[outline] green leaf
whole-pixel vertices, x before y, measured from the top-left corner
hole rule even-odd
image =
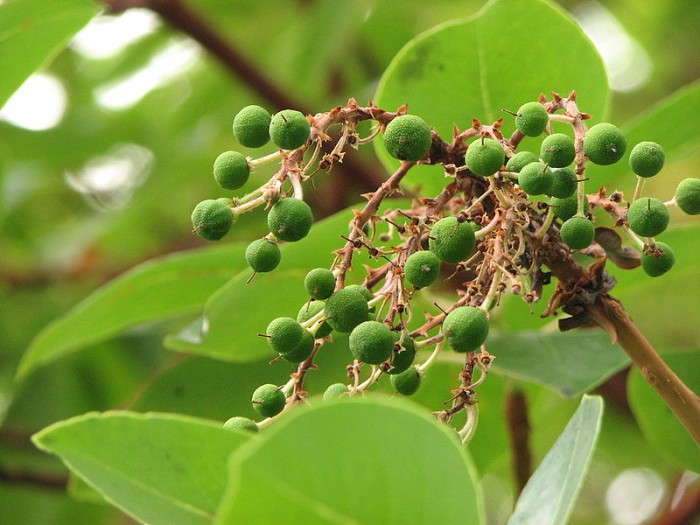
[[[682,467],[700,473],[700,448],[654,390],[644,379],[639,370],[635,368],[630,374],[628,381],[628,391],[629,401],[635,417],[645,437],[661,456]],[[700,351],[685,352],[663,353],[662,358],[687,385],[692,391],[700,392]]]
[[[92,413],[52,425],[34,436],[33,441],[41,449],[58,455],[68,467],[109,500],[136,519],[154,525],[205,525],[210,523],[225,488],[227,459],[232,451],[253,437],[246,434],[224,429],[222,425],[188,417],[164,414],[140,414],[124,412]]]
[[[319,404],[314,409],[297,409],[268,429],[260,442],[242,449],[231,457],[229,484],[215,523],[221,525],[248,523],[284,523],[288,525],[337,524],[373,524],[438,523],[442,525],[482,523],[478,485],[471,462],[452,431],[415,405],[395,399],[374,397],[363,399],[351,399]]]
[[[600,431],[603,409],[602,398],[593,396],[584,396],[579,407],[560,436],[545,457],[524,488],[518,500],[513,514],[508,521],[508,525],[561,525],[565,524],[581,488]]]
[[[85,24],[100,10],[96,3],[84,0],[15,0],[0,4],[0,69],[3,73],[3,79],[0,85],[0,108],[4,104],[14,91],[35,71],[52,59]]]
[[[163,257],[139,265],[103,286],[63,316],[49,325],[37,335],[21,362],[18,374],[21,378],[33,369],[132,327],[189,313],[199,309],[211,294],[227,282],[233,273],[246,265],[243,255],[245,245],[231,244],[185,252]]]

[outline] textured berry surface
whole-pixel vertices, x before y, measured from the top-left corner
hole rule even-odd
[[[268,111],[261,107],[256,105],[250,105],[241,109],[234,118],[232,128],[234,136],[239,143],[243,146],[251,148],[257,148],[263,146],[270,141],[269,129],[271,121],[271,116]]]
[[[296,149],[304,145],[310,136],[310,125],[304,114],[296,110],[286,109],[275,114],[271,119],[269,130],[270,137],[275,145],[281,149],[288,150]]]
[[[270,272],[278,266],[281,260],[281,252],[279,246],[274,242],[266,238],[262,238],[251,242],[247,247],[245,253],[245,258],[247,263],[255,272],[260,273]]]
[[[282,317],[274,319],[270,322],[266,330],[267,339],[269,344],[275,352],[282,354],[289,352],[295,349],[300,342],[304,334],[304,330],[296,320],[288,317]]]
[[[450,263],[457,263],[466,259],[474,252],[475,244],[474,229],[466,222],[461,223],[454,217],[446,217],[435,223],[432,227],[429,240],[429,249],[438,256],[442,261]]]
[[[419,389],[421,382],[421,377],[418,371],[413,367],[412,367],[400,373],[390,376],[390,382],[395,391],[403,395],[408,396],[413,395]]]
[[[485,138],[479,138],[470,144],[467,150],[465,158],[466,164],[468,168],[472,173],[485,177],[493,175],[500,170],[505,161],[505,152],[499,143],[493,139]]]
[[[325,306],[325,302],[321,300],[315,300],[317,301],[312,301],[302,306],[297,315],[297,322],[302,323],[310,319],[323,310]],[[321,338],[325,337],[331,333],[332,329],[327,322],[323,322],[318,328],[315,334],[314,334],[316,338]]]
[[[630,229],[638,235],[645,237],[653,237],[665,231],[668,225],[670,218],[669,212],[663,202],[658,199],[645,197],[638,199],[631,204],[628,210],[627,218]]]
[[[646,178],[651,177],[659,173],[663,166],[665,161],[665,155],[662,147],[657,143],[649,141],[641,142],[634,146],[630,154],[629,160],[629,164],[633,172],[638,175]]]
[[[531,152],[527,151],[522,151],[517,153],[510,158],[506,164],[506,170],[514,172],[519,173],[524,167],[533,162],[538,162],[539,160],[538,156]]]
[[[552,206],[553,212],[556,217],[563,221],[565,221],[577,214],[578,202],[576,194],[571,196],[566,198],[560,198],[552,197],[549,201],[550,206]],[[587,211],[587,206],[584,211]]]
[[[369,320],[362,323],[355,327],[350,334],[349,339],[349,348],[354,358],[362,362],[370,364],[379,364],[390,358],[394,345],[394,336],[388,326],[381,322]]]
[[[308,272],[304,280],[304,285],[308,294],[315,299],[325,300],[333,293],[335,287],[336,281],[335,277],[330,270],[323,268],[315,268]]]
[[[349,285],[345,287],[345,289],[354,291],[360,294],[366,301],[370,301],[373,297],[372,292],[367,288],[361,285],[357,284],[352,284],[354,285]]]
[[[553,181],[548,195],[558,198],[566,198],[572,196],[576,192],[578,184],[576,175],[574,171],[568,168],[561,168],[553,170]]]
[[[401,345],[397,352],[396,344],[400,339],[401,334],[397,332],[392,332],[394,336],[394,351],[390,363],[391,367],[387,371],[388,374],[393,375],[401,373],[410,367],[414,361],[416,353],[414,342],[407,333],[405,334]]]
[[[545,164],[541,162],[533,162],[524,167],[520,172],[518,176],[518,183],[522,190],[532,196],[548,194],[554,182],[554,175],[551,169]]]
[[[194,233],[207,240],[219,240],[229,232],[234,222],[233,216],[230,207],[231,200],[222,198],[220,199],[208,199],[201,202],[196,205],[191,215],[191,220]]]
[[[233,190],[240,188],[248,181],[250,170],[247,160],[242,154],[236,151],[227,151],[220,154],[215,160],[213,167],[213,174],[216,181],[219,186],[224,189]]]
[[[346,333],[350,332],[359,324],[367,320],[368,316],[368,307],[367,302],[359,291],[346,289],[337,290],[326,300],[325,309],[329,325],[336,331],[342,333]]]
[[[462,352],[467,352],[476,350],[484,343],[488,335],[489,329],[489,324],[486,315],[481,309],[470,306],[463,306],[457,308],[448,314],[443,322],[442,326],[446,341],[455,351]]]
[[[337,399],[343,396],[347,396],[349,392],[347,385],[340,383],[334,383],[327,387],[323,395],[323,400]]]
[[[239,416],[235,416],[227,420],[224,424],[224,428],[230,429],[243,430],[252,432],[257,433],[259,430],[255,422],[248,418],[243,417]]]
[[[675,262],[675,255],[672,249],[667,244],[660,242],[656,242],[656,246],[646,250],[641,254],[641,261],[642,267],[645,273],[652,277],[657,277],[662,275],[671,269]]]
[[[304,201],[294,198],[286,198],[277,202],[269,211],[267,218],[268,226],[270,230],[278,239],[289,242],[295,242],[300,240],[308,234],[313,222],[313,217],[311,209]]]
[[[529,102],[522,105],[518,110],[516,114],[515,121],[516,128],[525,135],[530,136],[538,136],[543,133],[549,120],[548,114],[543,105],[538,102]]]
[[[562,133],[556,133],[546,137],[541,144],[540,156],[545,163],[554,168],[562,168],[568,166],[574,161],[576,152],[573,140],[569,136]]]
[[[600,165],[610,165],[620,160],[625,153],[627,144],[624,134],[615,125],[608,123],[601,123],[591,127],[587,132],[584,138],[583,146],[585,154],[591,162]]]
[[[439,274],[440,268],[440,259],[436,254],[430,251],[418,251],[409,256],[404,267],[404,274],[407,281],[416,287],[426,287],[430,285],[435,281]]]
[[[276,385],[270,384],[264,384],[256,389],[251,400],[254,409],[261,417],[272,417],[280,413],[284,408],[286,401],[285,395]]]
[[[391,156],[397,159],[406,161],[415,162],[420,160],[426,156],[430,149],[432,141],[431,132],[429,127],[423,119],[415,115],[402,115],[394,118],[387,126],[384,135],[384,144],[387,151]]]
[[[304,330],[301,340],[294,349],[281,355],[287,361],[295,364],[300,363],[309,358],[313,350],[315,342],[313,336],[308,331]]]
[[[564,243],[572,249],[581,249],[585,248],[591,244],[595,236],[595,228],[592,222],[583,217],[578,217],[574,216],[565,221],[562,225],[560,231],[560,235]]]
[[[687,178],[680,182],[676,190],[675,197],[675,201],[678,207],[685,213],[691,215],[695,215],[700,214],[700,179],[696,178]]]

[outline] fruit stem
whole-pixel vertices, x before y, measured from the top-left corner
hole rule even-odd
[[[640,198],[642,194],[644,186],[646,179],[637,175],[637,181],[633,196],[632,202],[633,202]]]
[[[426,361],[419,365],[415,367],[418,372],[422,374],[431,367],[436,360],[442,349],[444,343],[444,339],[438,342],[435,347],[433,351]]]
[[[464,408],[467,417],[464,426],[458,432],[460,439],[463,445],[467,445],[469,443],[475,432],[478,424],[479,414],[479,406],[477,402],[472,404],[466,404]]]
[[[274,152],[262,157],[255,159],[248,159],[248,163],[252,169],[254,168],[279,159],[281,155],[280,149]]]
[[[547,214],[543,223],[536,233],[535,238],[541,240],[545,235],[551,226],[555,216],[554,212],[554,208],[550,206],[548,209]]]
[[[565,115],[551,113],[550,112],[549,117],[550,122],[553,121],[563,122],[568,123],[573,125],[576,121],[577,120],[573,117]]]
[[[623,228],[626,233],[629,237],[635,244],[640,250],[644,248],[645,244],[643,240],[632,231],[629,227],[625,225]]]

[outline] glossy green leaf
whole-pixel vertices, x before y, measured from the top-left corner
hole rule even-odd
[[[582,486],[597,440],[602,419],[603,407],[602,398],[593,396],[584,396],[579,407],[560,436],[545,457],[524,488],[518,500],[513,514],[508,521],[508,525],[561,525],[565,524]]]
[[[700,448],[650,385],[643,378],[639,370],[635,368],[631,373],[628,379],[628,397],[635,417],[645,437],[661,456],[682,467],[700,473]],[[662,358],[694,392],[700,392],[700,351],[663,353]]]
[[[427,413],[401,400],[375,397],[322,403],[311,409],[298,409],[267,429],[263,440],[240,449],[231,459],[229,484],[216,520],[217,525],[230,525],[244,523],[283,523],[287,525],[346,524],[354,523],[392,525],[411,523],[481,524],[480,497],[473,467],[454,433]]]
[[[68,42],[99,10],[98,4],[85,0],[15,0],[0,4],[0,69],[3,73],[3,79],[0,85],[0,108],[4,104],[14,91],[34,72],[54,57]]]
[[[215,423],[177,415],[115,412],[111,413],[92,413],[55,424],[33,436],[34,443],[45,451],[58,455],[68,467],[114,504],[140,521],[155,525],[204,525],[210,523],[225,488],[227,459],[231,452],[249,440],[252,435],[231,431]]]

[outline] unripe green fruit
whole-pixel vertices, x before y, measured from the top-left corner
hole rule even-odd
[[[465,157],[465,161],[468,168],[472,173],[485,177],[493,175],[500,170],[505,161],[505,153],[501,145],[496,141],[492,139],[482,137],[471,143],[468,148]]]
[[[325,302],[321,300],[315,300],[317,301],[312,301],[302,306],[297,315],[297,322],[302,323],[310,319],[323,310],[325,306]],[[322,338],[327,336],[332,332],[332,328],[327,322],[323,322],[318,328],[315,334],[315,338]]]
[[[592,222],[585,218],[578,216],[574,216],[564,222],[560,229],[560,235],[564,243],[572,249],[582,249],[587,247],[593,242],[595,235],[595,228]]]
[[[297,321],[288,317],[281,317],[275,319],[270,322],[266,330],[267,339],[269,344],[276,353],[284,354],[294,350],[301,341],[305,331]]]
[[[429,241],[429,249],[439,257],[442,261],[450,263],[457,263],[467,259],[474,251],[476,241],[472,227],[466,222],[460,222],[454,217],[447,217],[440,220],[433,225],[431,229]]]
[[[562,133],[556,133],[545,137],[541,145],[540,156],[545,163],[554,168],[562,168],[567,166],[574,161],[576,153],[573,140],[568,136]]]
[[[675,262],[675,255],[672,249],[667,244],[660,242],[656,242],[655,249],[651,248],[648,252],[646,251],[641,254],[641,262],[643,270],[651,277],[657,277],[669,271]],[[658,249],[661,253],[657,253]]]
[[[538,156],[531,152],[527,151],[521,151],[512,156],[506,163],[506,169],[509,171],[518,173],[526,166],[531,163],[540,161],[539,160]]]
[[[691,215],[695,215],[700,214],[700,179],[696,178],[688,178],[681,181],[676,189],[675,198],[676,205],[685,213]]]
[[[249,266],[257,273],[263,273],[272,271],[278,266],[281,260],[281,252],[278,244],[266,238],[261,238],[250,243],[247,247],[245,253],[245,259]]]
[[[435,281],[439,274],[440,268],[440,260],[438,256],[431,251],[417,251],[408,257],[404,266],[404,275],[407,281],[416,287],[425,287],[429,286]]]
[[[390,376],[390,381],[394,389],[399,393],[406,396],[413,395],[419,389],[421,382],[421,377],[416,368],[412,367],[398,374]]]
[[[230,231],[234,221],[233,215],[230,206],[231,202],[230,199],[221,198],[219,199],[209,199],[202,201],[196,205],[191,215],[191,220],[194,233],[207,240],[219,240]]]
[[[663,202],[655,198],[640,198],[633,202],[628,210],[627,220],[631,230],[638,235],[645,237],[653,237],[665,231],[668,225],[670,218],[669,212]]]
[[[447,342],[456,352],[469,352],[478,349],[486,340],[489,330],[489,325],[487,317],[483,310],[470,306],[463,306],[457,308],[448,314],[444,319],[442,327]]]
[[[573,195],[566,198],[558,198],[554,197],[549,200],[549,203],[553,210],[554,215],[562,221],[565,221],[576,215],[578,208],[578,202],[577,195]],[[587,196],[586,201],[587,203]]]
[[[608,123],[600,123],[590,128],[585,135],[583,143],[584,154],[592,162],[599,165],[610,165],[620,160],[625,153],[627,144],[624,134],[615,125]]]
[[[248,181],[250,170],[247,160],[242,154],[236,151],[227,151],[220,154],[215,160],[213,167],[213,174],[216,181],[219,186],[224,189],[233,190],[240,188]]]
[[[336,278],[330,270],[323,268],[315,268],[308,272],[304,280],[304,285],[308,294],[315,299],[325,300],[334,292],[336,282]]]
[[[547,112],[543,105],[538,102],[529,102],[522,105],[518,110],[516,114],[515,121],[516,128],[525,135],[530,136],[538,136],[543,133],[549,121],[549,117]]]
[[[269,229],[278,239],[289,242],[296,242],[303,238],[308,234],[313,222],[313,215],[310,207],[304,201],[294,198],[285,198],[273,205],[268,214],[267,221]]]
[[[306,330],[304,330],[301,340],[295,348],[289,352],[281,354],[286,361],[296,364],[303,362],[311,356],[315,343],[314,337]]]
[[[252,432],[256,433],[260,431],[259,430],[256,423],[253,421],[251,419],[239,416],[235,416],[227,420],[224,424],[224,428],[229,429],[243,430]]]
[[[237,141],[243,146],[251,148],[257,148],[265,145],[270,139],[269,131],[271,120],[271,116],[268,111],[261,107],[256,105],[250,105],[241,109],[234,118],[232,126],[233,133]]]
[[[578,185],[576,173],[572,170],[568,168],[561,168],[553,170],[553,181],[548,194],[554,197],[563,199],[571,196],[576,193]]]
[[[405,161],[416,162],[424,158],[428,153],[431,147],[432,139],[430,128],[423,119],[415,115],[400,115],[391,120],[386,127],[384,135],[384,144],[387,151],[394,158]]]
[[[361,323],[367,320],[368,316],[368,306],[367,302],[360,292],[346,288],[336,291],[326,300],[325,311],[328,318],[328,324],[336,331],[342,333],[348,333]]]
[[[325,391],[322,398],[325,401],[339,398],[343,396],[348,396],[349,392],[347,385],[340,383],[334,383],[329,386]]]
[[[296,110],[286,109],[275,114],[271,119],[269,130],[269,134],[274,144],[281,149],[288,150],[296,149],[304,145],[310,136],[310,125],[304,114]]]
[[[359,293],[366,301],[370,301],[373,297],[372,292],[367,288],[361,285],[357,284],[352,284],[354,285],[349,285],[344,288],[346,289],[355,291]]]
[[[649,141],[644,141],[635,145],[630,154],[629,160],[629,164],[633,172],[639,176],[647,178],[656,175],[663,167],[665,160],[665,155],[662,147],[657,143]]]
[[[397,353],[395,344],[394,351],[390,363],[391,367],[386,372],[391,375],[399,374],[408,369],[413,363],[415,359],[416,352],[414,342],[406,332],[403,339],[402,346]],[[392,332],[394,335],[394,340],[396,344],[400,338],[400,333],[396,332]]]
[[[383,323],[371,320],[363,322],[354,328],[350,334],[349,339],[349,348],[354,358],[362,362],[370,364],[379,364],[390,358],[394,345],[394,336],[389,327]]]
[[[548,194],[554,182],[554,175],[551,169],[545,164],[541,162],[533,162],[524,167],[520,172],[518,176],[518,183],[523,191],[532,196]]]
[[[262,417],[273,417],[283,411],[286,402],[286,398],[284,393],[280,390],[278,386],[271,384],[264,384],[255,390],[252,397],[252,404],[255,411]]]

